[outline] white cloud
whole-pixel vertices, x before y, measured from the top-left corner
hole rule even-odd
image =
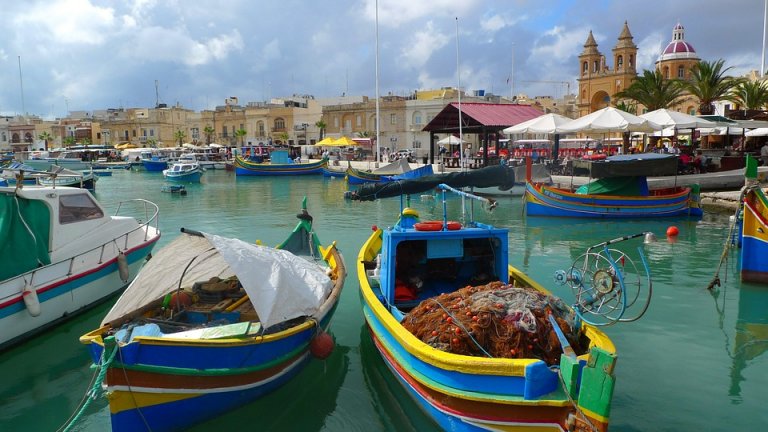
[[[638,47],[636,68],[639,73],[644,69],[655,70],[655,64],[662,51],[666,46],[669,41],[669,36],[663,36],[660,31],[655,31],[644,38],[638,43],[636,43]]]
[[[242,38],[237,30],[233,30],[230,34],[221,35],[205,40],[196,41],[183,29],[169,29],[156,27],[146,28],[136,34],[134,39],[123,47],[123,54],[142,61],[157,61],[181,63],[191,66],[198,66],[224,59],[233,51],[241,50],[244,45]]]
[[[48,2],[38,3],[16,16],[13,22],[18,31],[35,31],[40,36],[53,39],[56,43],[97,45],[103,43],[116,21],[113,9],[93,5],[87,0],[61,0],[52,3]]]
[[[574,28],[566,30],[564,27],[557,26],[547,31],[534,42],[534,46],[531,50],[531,55],[526,64],[534,70],[539,70],[543,76],[547,76],[556,73],[561,76],[566,75],[570,76],[574,74],[578,66],[575,62],[574,57],[582,51],[582,47],[590,31],[585,28]]]
[[[400,66],[408,68],[421,68],[427,63],[434,52],[447,44],[450,38],[449,36],[441,33],[435,29],[433,24],[430,20],[427,24],[425,29],[412,35],[411,40],[408,44],[405,44],[401,52],[401,61]]]
[[[481,0],[465,0],[458,2],[454,0],[431,0],[427,1],[411,0],[380,0],[378,3],[378,21],[380,26],[389,26],[396,27],[409,22],[418,22],[428,18],[433,19],[437,15],[454,16],[461,19],[462,15],[467,15],[473,10],[477,8]],[[376,9],[376,5],[374,0],[365,0],[364,9],[365,16],[372,21],[375,21]]]

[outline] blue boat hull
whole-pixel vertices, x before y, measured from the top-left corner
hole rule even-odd
[[[747,192],[744,199],[744,211],[742,224],[741,243],[741,277],[742,281],[768,284],[768,199],[760,188],[755,188]]]

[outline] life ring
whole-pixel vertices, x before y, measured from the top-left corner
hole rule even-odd
[[[414,223],[414,228],[418,231],[438,231],[442,230],[443,226],[442,222],[438,221],[426,221],[422,222]]]
[[[425,221],[414,224],[414,228],[418,231],[439,231],[443,229],[443,223],[440,221]],[[448,221],[446,224],[446,230],[458,230],[462,228],[461,223],[456,221]]]

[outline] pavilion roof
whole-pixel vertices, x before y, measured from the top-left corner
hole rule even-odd
[[[462,133],[498,132],[503,129],[540,116],[545,113],[534,107],[528,105],[507,104],[461,103]],[[452,102],[444,107],[422,130],[427,132],[446,133],[459,132],[459,102]]]

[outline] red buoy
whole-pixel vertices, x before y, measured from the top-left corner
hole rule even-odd
[[[177,290],[171,294],[169,305],[172,310],[176,312],[183,310],[187,308],[192,305],[193,301],[191,296],[186,292]]]
[[[672,237],[677,236],[679,233],[679,229],[675,226],[671,226],[669,227],[668,227],[666,232],[667,236]]]
[[[375,225],[372,225],[371,229],[373,230],[371,231],[377,231],[378,229],[377,225],[373,224]]]
[[[321,330],[320,330],[310,342],[310,351],[313,356],[319,359],[325,359],[329,357],[332,352],[334,348],[334,341],[332,337],[327,333]]]

